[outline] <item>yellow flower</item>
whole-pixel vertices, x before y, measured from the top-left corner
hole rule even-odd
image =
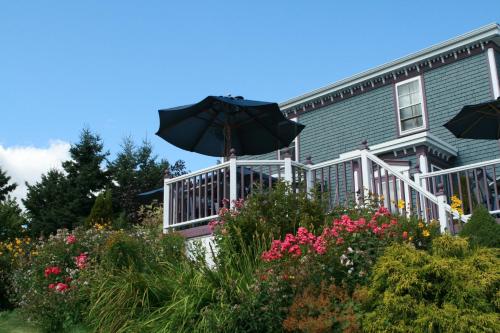
[[[405,201],[400,199],[399,201],[398,199],[398,208],[401,209],[405,208]]]
[[[412,241],[413,240],[413,236],[410,236],[409,239],[409,241]]]
[[[419,228],[423,228],[424,224],[421,222],[419,222],[418,225]]]
[[[16,245],[20,245],[22,243],[20,239],[16,238],[15,237],[15,241]]]
[[[462,202],[457,196],[453,195],[451,198],[451,207],[452,211],[456,212],[459,216],[463,215]]]
[[[384,201],[384,196],[382,195],[379,196],[379,201]]]
[[[423,232],[423,236],[425,237],[429,237],[430,236],[430,232],[426,229],[424,229]]]

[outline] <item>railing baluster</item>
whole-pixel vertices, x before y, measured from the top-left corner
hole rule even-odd
[[[378,191],[377,193],[376,180],[375,174],[376,176],[375,170],[377,168],[373,167],[373,163],[374,164],[370,159],[369,161],[371,168],[371,179],[372,185],[373,195],[378,196],[379,196]],[[390,208],[390,203],[389,206]],[[380,178],[380,175],[379,176]]]
[[[477,204],[479,204],[481,203],[479,189],[479,184],[477,174],[476,168],[475,170],[474,168],[473,173],[475,184],[475,190],[476,194]]]
[[[387,205],[390,209],[391,198],[389,184],[389,178],[388,171],[385,169],[384,168],[385,174],[385,182],[386,192],[387,200],[386,198],[388,205]]]
[[[253,167],[251,166],[249,166],[250,178],[249,193],[252,193],[253,189],[254,179],[253,171]]]
[[[296,176],[296,172],[298,171],[296,167],[292,165],[292,188],[294,193],[298,192],[298,184],[295,182],[297,181]],[[278,171],[280,169],[279,165],[278,167]]]
[[[378,191],[379,195],[383,195],[382,178],[382,169],[379,165],[378,168]]]
[[[464,210],[463,199],[462,188],[460,176],[460,172],[455,173],[457,174],[458,188],[459,196],[461,203],[461,208],[463,212]]]
[[[336,169],[336,173],[335,171],[336,179],[336,188],[335,199],[335,203],[338,205],[340,202],[340,193],[339,174],[339,169],[338,164],[335,165]]]
[[[198,217],[201,218],[202,216],[202,175],[200,175],[199,178],[199,188],[198,195],[199,193],[198,202]]]
[[[204,179],[205,179],[204,186],[204,217],[207,217],[208,215],[208,173],[206,173]]]
[[[354,164],[352,159],[350,162],[350,167],[351,183],[351,187],[354,203],[356,200],[356,194],[355,185],[354,168]]]
[[[230,175],[229,172],[229,168],[224,168],[223,177],[223,200],[225,199],[229,199],[227,193],[227,185],[228,177],[234,177],[237,175]]]
[[[358,190],[361,201],[364,203],[364,188],[363,179],[362,172],[363,174],[361,159],[358,159],[357,162],[357,166],[358,166],[357,170],[358,180]]]
[[[220,189],[221,178],[220,180],[221,169],[218,169],[216,173],[217,178],[216,181],[216,189],[217,201],[217,205],[215,207],[215,213],[219,214],[218,213],[220,208],[221,198],[221,187]]]
[[[272,190],[272,167],[270,164],[268,167],[268,172],[269,172],[268,176],[269,192],[273,191]]]
[[[472,213],[472,198],[471,191],[470,187],[469,174],[468,170],[465,171],[466,179],[466,185],[468,198],[469,204],[470,213]]]
[[[210,200],[211,198],[210,205],[210,215],[214,215],[215,213],[214,196],[214,187],[215,177],[215,173],[216,172],[212,171],[211,186],[211,195]]]
[[[400,197],[402,201],[402,203],[404,203],[402,210],[402,213],[405,214],[406,214],[407,209],[406,208],[407,202],[405,195],[405,190],[403,181],[399,181],[400,187]]]
[[[333,208],[332,201],[332,197],[331,199],[332,193],[332,188],[331,184],[332,180],[331,175],[331,165],[329,165],[328,168],[328,206],[330,210]]]
[[[393,185],[394,203],[395,207],[395,211],[398,211],[398,197],[396,181],[396,177],[393,175],[392,174]]]
[[[498,210],[498,197],[497,182],[496,169],[496,165],[494,165],[492,166],[493,172],[493,178],[494,196],[495,194],[493,208],[494,210]]]
[[[263,188],[263,167],[261,164],[259,167],[259,175],[260,183],[259,185],[260,187],[261,192]]]
[[[185,220],[184,209],[184,186],[185,180],[182,180],[180,181],[181,185],[181,218],[180,222],[184,222],[188,219]]]
[[[196,219],[196,177],[192,177],[192,194],[193,198],[192,211],[192,215],[193,219]]]
[[[244,178],[245,168],[244,166],[240,166],[239,171],[240,169],[240,195],[241,199],[244,199],[246,197],[244,196],[245,190],[245,185]]]
[[[322,194],[324,191],[324,168],[321,168],[321,172],[320,174],[321,176],[320,191]]]
[[[484,167],[482,168],[483,174],[483,181],[486,193],[486,201],[488,210],[492,210],[491,208],[489,196],[490,194],[489,187],[487,182],[487,178],[486,167]]]
[[[349,195],[348,196],[347,178],[347,163],[345,162],[343,162],[343,179],[344,185],[345,199],[344,201],[345,205],[348,205],[348,201]]]
[[[420,197],[420,193],[417,191],[415,191],[416,203],[417,218],[420,219],[422,218],[421,208]]]

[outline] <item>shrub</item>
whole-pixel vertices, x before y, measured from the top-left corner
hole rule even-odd
[[[117,269],[122,269],[131,268],[136,271],[142,271],[144,264],[143,251],[143,246],[139,240],[122,231],[118,231],[111,234],[104,245],[102,254],[104,263],[109,267]]]
[[[432,254],[417,249],[407,244],[396,244],[389,247],[374,267],[373,275],[369,284],[369,300],[366,304],[367,313],[363,320],[363,330],[370,332],[447,332],[500,331],[500,325],[498,318],[498,300],[500,280],[500,263],[498,250],[480,248],[472,250],[465,246],[462,239],[445,235],[434,241]]]
[[[113,220],[112,195],[110,190],[108,190],[99,194],[96,199],[88,217],[87,216],[86,223],[87,227],[91,227],[97,224],[104,225],[110,225]]]
[[[468,237],[471,245],[476,246],[496,247],[496,248],[500,247],[500,226],[495,219],[484,206],[477,206],[474,210],[472,215],[468,221],[464,225],[460,235],[464,237]]]

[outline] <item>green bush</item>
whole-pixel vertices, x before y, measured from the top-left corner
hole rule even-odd
[[[144,267],[143,250],[145,250],[142,243],[137,239],[122,231],[118,231],[111,234],[107,240],[103,248],[102,257],[105,264],[109,267],[117,269],[125,269],[130,268],[136,271],[141,271]]]
[[[468,221],[464,225],[460,235],[469,238],[470,245],[477,246],[495,247],[496,248],[500,247],[500,226],[495,219],[484,206],[477,206],[474,210],[472,215]]]
[[[110,190],[108,190],[98,195],[91,210],[89,215],[86,220],[85,223],[87,227],[92,227],[97,224],[104,225],[108,225],[112,223],[113,219],[112,195]]]
[[[363,320],[363,329],[368,332],[500,332],[498,316],[499,307],[498,300],[500,281],[500,263],[498,250],[480,248],[471,250],[462,239],[445,235],[434,241],[432,254],[417,249],[407,244],[397,244],[389,247],[374,267],[373,275],[369,284],[369,300],[366,304],[366,314]]]

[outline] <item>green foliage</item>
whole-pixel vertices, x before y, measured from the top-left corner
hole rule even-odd
[[[10,182],[11,177],[7,175],[5,171],[3,171],[0,167],[0,203],[8,198],[9,193],[16,189],[17,185],[18,184],[14,183],[9,184]]]
[[[55,233],[58,229],[63,228],[72,229],[77,224],[78,218],[72,210],[67,201],[67,196],[71,194],[71,189],[63,173],[56,170],[50,170],[47,174],[43,175],[38,183],[31,185],[27,184],[27,195],[23,202],[26,209],[29,222],[28,229],[31,234],[37,237],[42,234],[46,236]]]
[[[498,250],[480,248],[475,250],[466,248],[462,239],[446,235],[434,241],[433,247],[434,253],[430,254],[407,245],[396,244],[388,248],[385,254],[379,260],[374,268],[372,280],[368,285],[370,298],[366,308],[367,313],[363,320],[363,329],[368,332],[478,332],[487,331],[494,332],[500,330],[500,323],[498,319],[498,300],[500,281],[500,263]]]
[[[185,173],[185,165],[183,161],[179,160],[172,165],[165,160],[158,161],[157,156],[153,154],[152,144],[145,139],[138,148],[130,137],[126,137],[121,145],[122,149],[117,155],[116,159],[108,164],[108,169],[113,180],[114,206],[125,213],[124,217],[130,222],[137,220],[137,211],[142,203],[137,196],[140,193],[155,189],[162,186],[165,171],[168,171],[174,177]]]
[[[67,180],[72,191],[66,196],[67,204],[71,208],[73,213],[81,220],[88,216],[95,200],[95,193],[105,189],[109,182],[108,175],[102,168],[104,162],[109,153],[104,151],[104,145],[99,135],[93,133],[85,127],[80,134],[79,142],[71,145],[70,152],[71,160],[63,162],[63,168],[67,174]]]
[[[103,225],[107,224],[111,224],[113,220],[113,209],[111,189],[104,192],[98,195],[95,201],[91,211],[89,215],[86,220],[87,227],[91,227],[97,223]]]
[[[486,208],[482,206],[477,206],[474,210],[472,215],[464,225],[460,235],[469,238],[470,245],[477,246],[482,246],[500,248],[500,226]]]
[[[4,201],[0,203],[0,241],[5,241],[9,239],[13,239],[17,237],[21,237],[24,232],[23,225],[25,225],[26,221],[22,212],[19,206],[15,200],[9,198]]]
[[[124,232],[119,231],[110,235],[103,249],[102,257],[108,267],[119,269],[127,269],[129,268],[136,271],[141,271],[144,265],[143,247],[140,241]]]
[[[220,250],[224,251],[226,246],[232,251],[237,251],[241,240],[246,245],[251,247],[255,240],[263,236],[269,240],[274,239],[281,239],[288,233],[293,233],[301,226],[309,228],[311,230],[320,230],[325,223],[326,214],[325,201],[320,199],[310,200],[307,193],[300,192],[298,193],[294,192],[290,186],[284,183],[280,183],[270,191],[255,191],[245,202],[235,215],[235,212],[226,211],[221,218],[224,222],[224,236],[219,240]],[[225,246],[224,243],[232,243]]]

